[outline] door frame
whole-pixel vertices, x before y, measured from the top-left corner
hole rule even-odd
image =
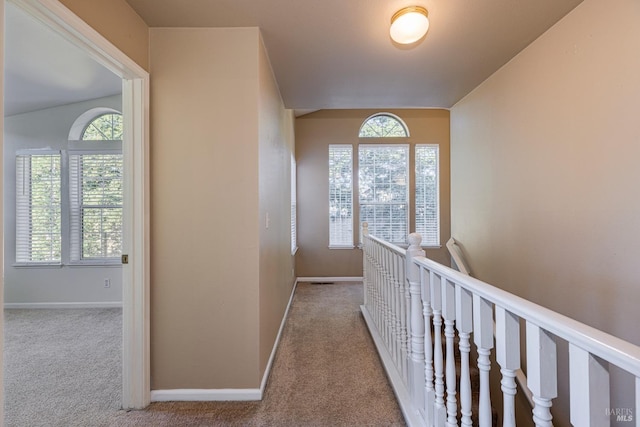
[[[3,18],[5,2],[10,1],[58,33],[102,65],[123,79],[122,102],[124,129],[123,140],[131,142],[123,144],[124,175],[123,253],[128,254],[128,264],[123,264],[123,319],[122,408],[127,409],[142,409],[150,403],[150,302],[149,293],[150,273],[149,210],[149,74],[110,42],[57,0],[0,0],[0,18]],[[0,43],[0,85],[4,85],[3,47]],[[4,393],[0,383],[0,415],[3,410]],[[0,280],[0,302],[3,302],[4,283]],[[0,29],[4,35],[4,19],[0,19]],[[3,107],[0,103],[0,121],[4,116]],[[0,86],[0,94],[4,95],[4,87]],[[3,338],[0,327],[0,347]],[[2,367],[0,363],[0,378],[2,378]],[[2,143],[2,133],[0,133],[0,147]],[[0,315],[0,326],[4,321]],[[0,236],[3,240],[1,227]]]

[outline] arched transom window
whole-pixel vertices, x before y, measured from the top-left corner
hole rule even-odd
[[[123,130],[123,126],[122,115],[117,113],[107,113],[99,116],[92,120],[84,129],[81,136],[81,140],[122,140]]]
[[[404,122],[398,117],[390,113],[378,113],[371,116],[364,121],[360,128],[359,137],[364,138],[407,137],[408,137],[409,133],[408,129]]]

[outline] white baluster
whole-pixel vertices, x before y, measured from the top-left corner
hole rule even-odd
[[[570,417],[572,425],[584,427],[606,426],[610,425],[610,416],[603,408],[610,408],[609,379],[609,363],[570,343],[569,348],[570,376]]]
[[[402,299],[400,289],[401,284],[400,281],[400,272],[404,265],[401,256],[395,252],[393,257],[395,276],[394,287],[394,296],[395,300],[394,309],[395,330],[396,334],[394,344],[395,342],[395,350],[394,355],[396,362],[396,367],[398,368],[398,372],[402,372],[402,368],[401,335],[402,331],[401,324],[401,311]]]
[[[400,335],[402,359],[401,358],[402,374],[405,385],[408,385],[408,380],[409,376],[408,372],[409,350],[409,341],[408,337],[409,321],[409,311],[408,309],[410,301],[410,296],[407,287],[405,262],[404,262],[400,271],[400,316],[401,326]],[[405,261],[405,258],[400,260]]]
[[[390,269],[389,258],[390,251],[388,248],[384,248],[385,277],[384,288],[385,316],[385,341],[387,348],[390,353],[392,339],[391,337],[392,333],[391,306],[390,289],[391,287],[392,273]]]
[[[443,364],[442,341],[442,298],[441,277],[434,273],[431,277],[431,302],[433,310],[434,340],[433,350],[434,368],[435,397],[434,414],[434,425],[439,426],[444,425],[445,417],[444,394],[444,375]]]
[[[493,346],[493,327],[492,304],[488,301],[474,294],[473,299],[474,335],[474,341],[477,347],[478,355],[478,367],[480,371],[479,423],[480,427],[488,427],[492,425],[492,417],[490,397],[489,374],[491,366],[489,357]]]
[[[515,379],[517,370],[520,369],[520,331],[519,318],[501,307],[496,306],[496,359],[501,368],[502,377],[501,386],[503,394],[503,426],[508,427],[516,427],[515,414],[515,397],[517,390]]]
[[[527,358],[527,385],[533,395],[534,404],[533,413],[533,418],[534,422],[537,427],[552,427],[552,417],[550,409],[552,405],[552,399],[557,397],[557,361],[556,344],[554,338],[548,332],[527,321],[526,326]]]
[[[456,376],[454,350],[454,345],[455,331],[454,327],[455,323],[455,287],[453,283],[445,279],[442,283],[442,309],[445,327],[444,333],[446,340],[446,383],[447,397],[446,401],[447,425],[453,427],[457,426],[457,410],[456,387]]]
[[[433,341],[431,319],[432,314],[430,285],[432,272],[421,267],[421,293],[423,305],[423,315],[425,327],[425,416],[426,420],[432,421],[434,414],[435,393],[434,386],[433,357]]]
[[[398,290],[399,286],[398,277],[398,270],[396,260],[396,253],[392,251],[390,260],[392,267],[392,280],[391,284],[392,306],[392,314],[391,318],[392,322],[392,355],[396,368],[399,366],[400,360],[398,356],[399,348],[398,341],[399,343],[399,321],[398,314],[399,310],[398,305]]]
[[[364,306],[369,308],[369,302],[370,298],[369,293],[370,286],[369,281],[370,268],[368,260],[368,245],[369,239],[367,238],[369,234],[367,222],[363,222],[362,227],[363,237],[362,241],[363,257],[363,273],[364,295]]]
[[[408,240],[410,245],[406,251],[406,272],[410,295],[411,305],[411,309],[410,313],[411,319],[410,323],[411,333],[411,364],[410,375],[412,387],[410,391],[412,396],[413,401],[417,408],[423,408],[424,402],[424,335],[425,333],[422,312],[420,270],[418,266],[413,262],[413,258],[420,256],[425,256],[425,252],[420,248],[421,236],[417,233],[411,233]]]
[[[472,414],[472,400],[469,359],[470,351],[470,334],[473,330],[472,303],[472,295],[469,291],[456,284],[456,322],[459,338],[459,346],[461,358],[460,393],[461,415],[461,426],[472,426],[471,416]]]

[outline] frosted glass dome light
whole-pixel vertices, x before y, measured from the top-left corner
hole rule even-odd
[[[395,13],[391,19],[390,34],[391,38],[396,42],[400,44],[409,44],[417,42],[425,36],[429,27],[428,13],[425,8],[418,6],[410,6],[402,9]]]

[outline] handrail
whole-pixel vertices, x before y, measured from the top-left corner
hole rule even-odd
[[[392,251],[398,253],[399,255],[406,256],[406,249],[400,247],[381,239],[369,234],[366,236],[372,240]]]
[[[608,361],[640,378],[640,347],[609,334],[522,298],[431,260],[424,257],[416,257],[413,261],[417,264],[451,279],[457,284],[490,302],[494,304],[508,309],[508,311],[528,321],[560,338],[579,346],[590,353]]]
[[[532,405],[533,421],[538,425],[552,425],[552,401],[558,397],[558,359],[557,338],[569,344],[563,351],[569,358],[569,378],[570,420],[573,425],[608,425],[603,417],[612,415],[600,409],[610,407],[609,364],[635,377],[635,406],[640,409],[640,347],[486,283],[427,258],[420,246],[420,234],[409,234],[409,246],[406,250],[364,232],[363,236],[365,301],[361,309],[408,424],[412,426],[434,426],[455,425],[459,419],[462,425],[472,425],[472,378],[479,379],[479,396],[477,414],[480,426],[490,426],[492,417],[490,383],[491,355],[495,347],[495,359],[500,366],[504,426],[515,427],[515,399],[519,388]],[[462,254],[453,239],[446,245],[459,258],[456,265],[466,267]],[[521,345],[525,346],[529,380],[521,375]],[[470,375],[471,355],[477,365],[479,377]],[[522,342],[520,328],[526,323],[526,338]],[[471,353],[471,338],[475,344],[476,354]],[[454,356],[457,348],[459,359]]]
[[[461,273],[466,275],[471,276],[469,267],[460,249],[457,241],[452,236],[446,244],[446,246],[455,264]],[[536,405],[533,400],[533,395],[529,388],[526,386],[527,382],[527,378],[522,369],[517,369],[515,372],[517,382],[523,392],[525,397],[532,408]],[[494,322],[494,337],[495,335],[495,320]]]
[[[446,244],[446,246],[449,252],[460,272],[467,275],[471,275],[470,269],[460,250],[458,249],[459,247],[458,243],[452,236]]]

